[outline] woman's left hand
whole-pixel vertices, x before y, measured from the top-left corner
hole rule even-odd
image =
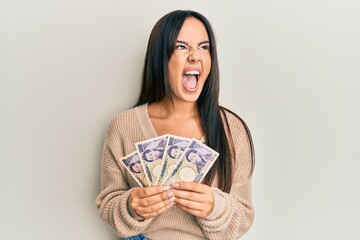
[[[208,186],[200,183],[188,182],[180,182],[172,184],[174,196],[175,196],[175,205],[180,208],[189,213],[197,217],[205,218],[212,213],[214,206],[214,200],[213,193],[212,189]]]

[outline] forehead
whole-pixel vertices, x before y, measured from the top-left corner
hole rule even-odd
[[[197,42],[209,40],[209,38],[205,27],[203,23],[199,20],[193,17],[188,17],[184,22],[178,36],[178,40],[191,41],[189,42],[193,41]]]

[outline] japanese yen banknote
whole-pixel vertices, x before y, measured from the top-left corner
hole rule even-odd
[[[187,147],[190,143],[191,139],[176,136],[170,135],[169,134],[167,141],[165,150],[162,162],[160,174],[155,184],[159,184],[163,183],[164,178],[171,172],[173,171],[176,166],[177,161],[179,160],[182,154]]]
[[[155,186],[158,178],[160,174],[163,156],[165,150],[165,146],[167,141],[168,135],[164,135],[159,137],[150,139],[145,141],[139,142],[135,144],[140,158],[140,161],[144,170],[145,176],[150,187],[151,186]]]
[[[201,142],[197,140],[193,139],[185,150],[176,164],[176,166],[167,176],[164,181],[165,184],[169,184],[173,182],[178,182],[182,181],[191,182],[195,182],[200,183],[219,155],[218,153],[206,145]]]
[[[152,186],[163,184],[170,184],[174,182],[179,182],[183,181],[200,183],[203,179],[218,157],[218,153],[199,140],[186,138],[167,134],[158,137],[135,143],[136,151],[128,155],[120,160],[130,174],[141,187]]]
[[[137,151],[135,151],[122,158],[120,162],[123,164],[130,174],[139,185],[139,186],[143,187],[148,186],[148,185],[142,166],[140,161],[139,156]]]

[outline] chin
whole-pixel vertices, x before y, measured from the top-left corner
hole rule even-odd
[[[199,98],[199,95],[201,94],[195,94],[197,95],[189,96],[184,96],[182,99],[182,101],[190,103],[196,103]]]

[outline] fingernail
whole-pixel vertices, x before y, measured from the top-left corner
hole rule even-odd
[[[179,187],[179,183],[172,183],[172,187],[177,188]]]
[[[165,195],[169,198],[172,197],[174,195],[173,192],[169,192]]]
[[[173,204],[175,200],[175,197],[173,195],[172,197],[168,199],[168,201],[171,205],[171,202]]]
[[[170,189],[170,186],[169,185],[165,185],[164,187],[163,185],[163,190],[166,191]]]

